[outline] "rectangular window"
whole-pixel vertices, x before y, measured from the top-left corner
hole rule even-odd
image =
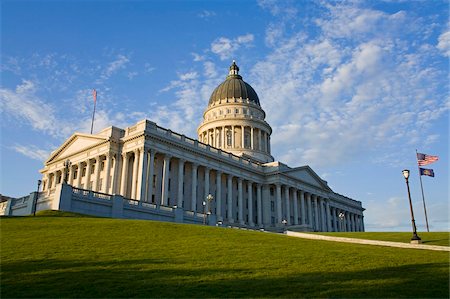
[[[226,113],[229,114],[231,113],[231,109],[227,109]]]
[[[275,204],[272,200],[271,202],[271,211],[274,212],[275,208]]]
[[[239,113],[239,109],[235,109],[235,113],[238,114]]]

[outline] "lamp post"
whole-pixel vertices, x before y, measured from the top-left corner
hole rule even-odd
[[[343,231],[344,229],[344,222],[345,214],[342,212],[340,212],[338,216],[340,220],[340,231]]]
[[[421,238],[417,235],[417,231],[415,222],[412,204],[410,192],[408,177],[409,178],[410,171],[406,169],[402,171],[404,177],[406,181],[407,188],[408,194],[409,203],[410,207],[411,218],[413,231],[413,235],[410,242],[416,244],[421,243]]]
[[[71,165],[72,164],[68,158],[64,163],[65,164],[63,164],[65,168],[64,169],[64,182],[66,185],[68,181],[69,169],[69,168]]]
[[[34,203],[33,216],[37,215],[36,214],[37,204],[37,202],[39,198],[39,194],[40,186],[42,182],[39,178],[37,186],[37,190],[35,199]]]
[[[284,219],[282,220],[282,224],[284,224],[284,229],[286,233],[287,230],[287,221],[288,220]]]
[[[210,194],[208,194],[206,198],[206,201],[202,201],[204,202],[202,203],[204,208],[203,211],[204,215],[204,219],[203,224],[206,224],[206,217],[210,215],[211,213],[211,202],[213,201],[214,197]],[[207,212],[206,210],[207,208]]]
[[[203,224],[206,224],[206,201],[202,201],[203,209]]]

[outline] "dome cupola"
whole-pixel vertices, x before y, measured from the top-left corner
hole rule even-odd
[[[242,76],[239,75],[239,68],[234,60],[229,69],[229,73],[225,81],[221,83],[218,87],[216,87],[211,96],[209,102],[209,106],[216,102],[229,98],[243,99],[245,101],[251,102],[260,105],[258,96],[253,88],[247,83],[242,80]]]
[[[215,88],[211,95],[208,105],[203,115],[203,120],[198,129],[198,133],[199,141],[239,156],[244,156],[263,163],[272,162],[273,158],[270,154],[270,137],[272,130],[268,123],[265,120],[265,113],[261,107],[258,96],[254,89],[247,83],[242,78],[239,74],[239,68],[235,61],[233,60],[225,81]]]

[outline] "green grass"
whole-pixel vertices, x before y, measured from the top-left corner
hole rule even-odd
[[[406,243],[410,243],[412,233],[408,232],[341,232],[339,233],[316,233],[319,234],[329,236],[342,237],[374,240],[389,241]],[[422,239],[422,244],[429,245],[450,246],[450,232],[418,232],[419,237]]]
[[[193,298],[216,297],[220,298],[239,297],[387,297],[449,297],[449,252],[393,248],[302,239],[281,235],[224,228],[208,227],[157,222],[84,217],[55,217],[53,213],[34,217],[4,217],[0,218],[1,230],[1,298],[22,297],[188,297]]]

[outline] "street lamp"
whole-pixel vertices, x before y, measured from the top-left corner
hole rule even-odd
[[[410,208],[412,225],[413,231],[413,235],[410,242],[416,244],[421,243],[421,238],[417,235],[417,231],[415,222],[412,204],[410,192],[408,177],[409,178],[410,171],[406,169],[402,171],[404,177],[406,181],[409,202]]]
[[[37,186],[37,190],[35,199],[34,203],[33,216],[35,216],[36,215],[37,203],[39,196],[39,194],[40,186],[42,182],[39,178]]]
[[[284,219],[282,220],[282,224],[284,224],[284,228],[286,232],[287,230],[287,221],[288,220]]]
[[[340,212],[338,216],[340,220],[340,227],[341,229],[339,230],[343,231],[344,229],[344,222],[345,214],[342,212]]]
[[[206,201],[202,201],[203,209],[203,224],[206,224]]]
[[[65,164],[63,164],[65,168],[63,169],[65,170],[64,173],[64,183],[67,184],[69,172],[69,168],[71,165],[72,164],[68,158],[64,163]]]

